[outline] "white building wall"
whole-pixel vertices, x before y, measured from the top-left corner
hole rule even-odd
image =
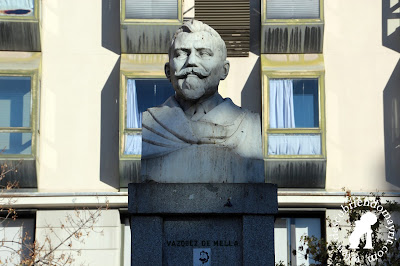
[[[116,175],[108,183],[100,179],[100,158],[102,94],[106,82],[118,59],[119,55],[107,49],[102,46],[102,1],[94,0],[70,0],[66,1],[52,0],[42,2],[42,71],[40,132],[41,136],[40,152],[41,156],[40,173],[38,187],[39,191],[114,191],[118,189],[119,182]],[[118,92],[118,87],[114,89]]]
[[[101,215],[96,223],[92,224],[94,227],[79,231],[83,233],[79,240],[73,237],[68,240],[61,246],[56,251],[53,255],[58,256],[63,253],[67,256],[71,254],[74,260],[73,265],[120,265],[121,255],[121,223],[118,210],[101,210]],[[60,239],[66,239],[78,226],[69,223],[68,216],[78,225],[82,225],[81,219],[85,220],[89,214],[89,210],[80,210],[79,212],[74,210],[50,210],[48,211],[37,211],[36,224],[36,241],[38,245],[44,245],[46,236],[48,236],[53,247],[57,246],[60,242]],[[91,213],[97,210],[92,208]]]
[[[327,190],[339,191],[343,187],[356,191],[399,191],[400,188],[386,181],[385,176],[384,134],[383,115],[383,91],[399,60],[400,54],[382,45],[382,1],[346,0],[325,1],[325,17],[324,54],[326,73],[326,111],[327,145]]]

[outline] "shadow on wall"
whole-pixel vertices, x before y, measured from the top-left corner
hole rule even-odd
[[[102,47],[103,47],[117,54],[121,54],[120,35],[120,0],[102,0]]]
[[[400,52],[400,11],[399,13],[400,5],[400,1],[398,0],[397,3],[393,4],[394,0],[382,0],[382,44],[386,47],[398,52]]]
[[[385,163],[386,181],[400,188],[400,60],[396,66],[384,90],[383,96],[384,110],[384,127],[385,149]]]
[[[400,106],[400,60],[396,66],[383,92],[384,118],[385,157],[385,163],[386,181],[400,188]],[[382,0],[382,45],[395,51],[400,52],[400,13],[395,13],[396,9],[400,9],[400,1],[386,0]]]
[[[260,58],[258,58],[247,80],[241,93],[241,105],[242,107],[257,113],[261,114],[262,110],[261,103],[261,87],[260,76],[261,78],[260,69]],[[260,37],[261,27],[260,23],[261,19],[261,1],[250,0],[250,25],[253,25],[250,29],[250,52],[259,56],[260,54]]]
[[[118,134],[119,126],[119,81],[120,59],[118,59],[103,88],[101,94],[101,121],[100,154],[100,181],[101,181],[115,188],[119,189],[119,156],[118,152],[119,142],[119,132]]]
[[[261,83],[260,79],[261,75],[260,73],[261,69],[260,62],[260,58],[258,58],[245,84],[241,93],[241,106],[246,109],[261,114],[262,110],[261,105]]]

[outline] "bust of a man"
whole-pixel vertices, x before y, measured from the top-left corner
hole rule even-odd
[[[141,176],[143,182],[150,181],[170,183],[253,183],[264,182],[264,170],[262,154],[261,127],[259,115],[236,106],[229,98],[223,99],[218,92],[219,82],[228,76],[230,64],[226,59],[227,53],[225,43],[216,31],[200,21],[192,20],[184,24],[175,34],[169,50],[169,61],[165,65],[165,74],[174,87],[175,95],[171,97],[161,106],[148,109],[143,115]]]

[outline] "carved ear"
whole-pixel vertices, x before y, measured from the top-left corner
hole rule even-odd
[[[171,75],[170,70],[170,66],[169,62],[167,62],[164,67],[165,74],[169,81],[170,80],[172,79],[170,79]]]
[[[225,60],[222,70],[221,75],[221,80],[224,80],[227,76],[229,72],[230,66],[230,62],[227,60]]]

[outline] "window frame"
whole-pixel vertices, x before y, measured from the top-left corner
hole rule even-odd
[[[301,69],[302,62],[299,64],[297,64],[297,70],[295,66],[291,67],[290,64],[282,69],[279,64],[274,66],[267,70],[262,69],[262,81],[263,103],[263,143],[264,159],[326,159],[326,134],[325,111],[325,74],[324,70],[307,70],[305,63],[303,69]],[[270,128],[269,119],[269,97],[270,91],[269,81],[272,79],[306,79],[309,78],[318,79],[318,90],[319,120],[319,128],[288,128],[284,129],[278,128]],[[321,154],[317,155],[268,155],[268,134],[321,134]],[[283,65],[288,62],[282,62]]]
[[[320,220],[321,238],[322,240],[322,238],[326,239],[326,210],[324,209],[320,211],[315,211],[296,209],[294,210],[282,210],[284,211],[279,210],[279,212],[276,216],[275,218],[287,219],[306,218],[313,218],[318,219]],[[295,256],[290,249],[293,243],[287,243],[289,252],[288,256],[290,257],[290,261],[292,261],[292,256]],[[274,224],[274,231],[275,229],[275,222]],[[274,244],[275,246],[275,241]]]
[[[164,68],[165,63],[168,62],[168,54],[145,54],[127,55],[123,54],[121,59],[120,82],[120,106],[119,113],[120,111],[119,132],[119,155],[120,159],[131,160],[140,160],[142,155],[126,154],[124,153],[125,145],[125,133],[142,133],[142,128],[126,128],[127,104],[126,94],[127,92],[127,83],[128,79],[166,79]],[[136,60],[130,60],[129,56],[135,56],[140,58]],[[143,65],[147,65],[147,67],[143,67]]]
[[[37,22],[39,19],[39,12],[40,4],[39,6],[40,1],[38,0],[34,0],[34,10],[33,15],[29,16],[9,16],[3,15],[5,16],[0,16],[0,21],[4,20],[7,21],[20,21],[33,22]]]
[[[293,25],[296,24],[304,24],[319,23],[324,22],[324,0],[319,0],[319,13],[320,17],[319,18],[309,19],[268,19],[267,16],[267,1],[269,0],[262,0],[262,23],[285,24]]]
[[[29,76],[31,79],[31,98],[30,121],[30,127],[0,127],[0,133],[32,133],[31,146],[31,154],[0,154],[0,160],[15,159],[21,159],[36,158],[36,149],[37,151],[36,142],[37,137],[36,135],[38,127],[39,122],[38,117],[38,97],[37,93],[38,89],[38,70],[0,70],[0,76],[11,77],[25,77]]]
[[[121,20],[121,24],[125,23],[132,24],[142,24],[147,25],[145,24],[158,25],[179,25],[183,23],[182,4],[183,0],[177,0],[178,2],[178,18],[176,19],[130,19],[126,18],[126,0],[121,0],[121,16],[120,14]]]

